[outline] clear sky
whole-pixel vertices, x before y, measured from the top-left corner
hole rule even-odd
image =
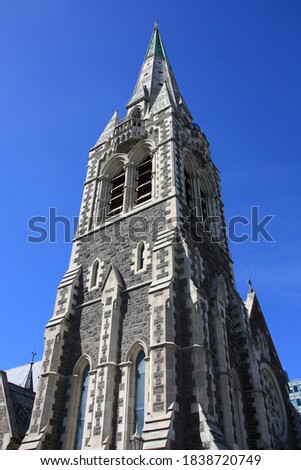
[[[146,2],[134,0],[0,0],[0,79],[1,231],[1,313],[0,368],[7,369],[30,361],[33,348],[37,348],[37,359],[42,359],[44,327],[52,313],[57,287],[68,266],[71,244],[64,241],[63,227],[58,226],[56,242],[28,243],[28,221],[35,216],[47,217],[50,207],[56,208],[57,214],[71,219],[78,215],[85,177],[88,149],[93,146],[115,109],[123,116],[137,78],[152,31],[154,18],[158,19],[161,35],[180,89],[196,122],[201,126],[211,145],[211,156],[221,173],[223,197],[227,221],[238,215],[250,219],[251,207],[259,206],[260,219],[268,215],[275,216],[266,227],[275,242],[267,242],[260,236],[258,242],[230,243],[238,291],[244,300],[248,289],[247,278],[251,278],[283,366],[291,378],[301,377],[300,350],[300,302],[301,286],[300,247],[301,67],[301,0],[157,0]],[[250,233],[250,227],[239,225],[237,234]]]

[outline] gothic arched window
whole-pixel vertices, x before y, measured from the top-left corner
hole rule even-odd
[[[123,206],[124,194],[125,176],[125,172],[123,168],[118,174],[111,179],[111,186],[110,193],[109,206],[107,216],[109,217],[113,216],[122,212]]]
[[[201,199],[201,214],[204,226],[205,226],[206,230],[209,230],[210,226],[209,217],[208,203],[206,194],[205,193],[201,187],[200,191]]]
[[[185,187],[186,203],[189,209],[192,210],[193,208],[193,202],[192,187],[192,183],[191,178],[188,172],[185,167],[184,171]]]
[[[141,110],[140,108],[136,108],[132,111],[131,116],[131,118],[136,119],[141,119]],[[138,125],[138,126],[141,124],[134,121],[133,124],[134,125]]]
[[[233,410],[236,427],[236,438],[239,449],[246,449],[246,435],[244,419],[243,404],[242,400],[240,382],[236,372],[233,368],[230,375],[232,390]]]
[[[136,268],[137,271],[141,270],[145,268],[146,252],[145,242],[140,242],[137,247],[137,263]]]
[[[287,420],[286,411],[282,395],[281,390],[273,373],[271,369],[264,363],[262,366],[262,375],[263,389],[265,401],[266,408],[269,420],[270,429],[272,434],[272,439],[276,437],[276,438],[284,442],[287,437]]]
[[[99,260],[95,260],[92,267],[91,278],[90,284],[90,288],[96,287],[97,285],[99,270]]]
[[[140,162],[136,169],[136,205],[140,204],[150,199],[152,195],[152,160],[149,154],[145,159]]]
[[[205,194],[203,190],[201,188],[201,209],[204,222],[207,219],[208,215],[208,208]]]
[[[141,351],[138,356],[136,362],[136,376],[135,399],[135,411],[134,430],[138,430],[138,432],[141,436],[143,430],[144,422],[144,411],[145,389],[145,355],[143,351]]]
[[[81,449],[82,445],[84,430],[86,410],[87,406],[87,402],[89,382],[89,375],[90,367],[87,365],[83,372],[81,382],[81,387],[79,404],[77,420],[77,423],[75,439],[75,444],[74,449]]]

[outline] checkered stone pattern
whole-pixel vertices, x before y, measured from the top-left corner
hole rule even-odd
[[[168,71],[161,47],[160,59],[147,57],[133,95],[128,105],[126,119],[120,122],[116,112],[90,153],[78,228],[73,247],[69,268],[59,287],[53,315],[46,327],[44,359],[29,432],[21,447],[25,449],[70,449],[74,444],[82,375],[78,366],[84,360],[90,367],[87,407],[82,448],[87,449],[128,449],[134,427],[136,370],[135,362],[140,350],[145,352],[145,421],[142,433],[144,449],[201,449],[272,448],[276,441],[270,438],[269,414],[263,392],[262,361],[256,341],[258,326],[264,332],[262,312],[258,309],[253,293],[245,306],[234,288],[234,279],[227,242],[213,243],[215,233],[198,226],[197,214],[188,207],[185,188],[184,169],[188,158],[191,164],[196,206],[201,200],[199,186],[205,180],[208,193],[208,211],[224,222],[223,208],[218,171],[211,160],[208,143],[204,134],[191,120],[190,114],[172,78],[160,77],[161,65]],[[126,185],[123,213],[94,221],[100,203],[106,204],[110,174],[104,170],[108,164],[114,169],[120,169],[120,161],[126,168]],[[135,165],[145,155],[151,155],[153,161],[152,176],[152,198],[135,205]],[[277,379],[285,395],[285,387],[280,366],[275,354],[270,353]],[[137,249],[141,240],[145,242],[145,266],[137,270]],[[99,262],[98,277],[94,287],[90,289],[93,264],[97,258]],[[283,448],[294,446],[291,426],[288,441],[276,444]],[[131,113],[138,110],[140,116],[134,125]],[[142,221],[143,234],[137,228],[136,221]],[[144,87],[152,83],[152,72],[155,81],[148,91]],[[151,61],[156,60],[156,69],[152,70]],[[269,351],[275,351],[271,342]]]
[[[101,156],[103,152],[103,145],[95,150],[92,150],[89,155],[88,166],[87,172],[86,181],[88,181],[97,177],[98,176],[98,172],[99,162],[101,158]]]
[[[171,181],[172,177],[171,172],[171,144],[167,142],[159,146],[158,170],[157,173],[162,176],[158,180],[158,192],[159,196],[163,198],[163,197],[168,196],[171,191]]]
[[[90,216],[91,218],[91,211],[93,199],[93,195],[95,192],[95,188],[96,182],[94,181],[89,183],[85,186],[82,204],[79,221],[77,233],[80,236],[84,234],[89,231],[91,221]]]

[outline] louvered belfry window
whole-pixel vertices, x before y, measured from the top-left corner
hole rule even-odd
[[[137,184],[136,189],[136,205],[144,202],[151,199],[152,193],[152,160],[149,154],[137,167],[137,173],[136,180]]]
[[[107,216],[109,217],[113,216],[122,212],[124,196],[125,173],[123,169],[111,180],[111,185],[109,205]]]

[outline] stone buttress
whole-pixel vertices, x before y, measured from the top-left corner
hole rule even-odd
[[[53,315],[46,326],[43,363],[30,426],[21,449],[129,449],[134,434],[140,434],[143,449],[206,449],[291,448],[295,445],[291,426],[285,416],[290,413],[282,369],[261,314],[251,292],[245,306],[236,291],[225,228],[219,173],[211,159],[208,142],[200,127],[195,123],[179,90],[156,24],[124,119],[120,119],[116,110],[90,152],[78,227],[74,241],[68,270],[59,286]]]

